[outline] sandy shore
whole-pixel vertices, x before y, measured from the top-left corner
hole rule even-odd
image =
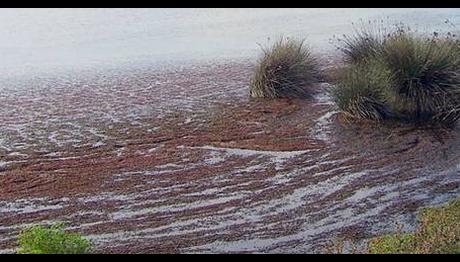
[[[5,84],[0,95],[0,225],[0,253],[14,252],[16,234],[25,225],[66,220],[70,229],[80,232],[94,242],[96,252],[107,253],[279,252],[288,253],[323,252],[325,243],[338,237],[361,239],[377,234],[394,230],[396,220],[407,230],[413,228],[417,208],[442,203],[460,195],[460,130],[436,132],[401,126],[346,125],[337,115],[327,94],[328,83],[319,83],[314,98],[303,100],[252,101],[247,98],[248,82],[253,65],[244,61],[156,69],[148,68],[92,74],[29,79]]]

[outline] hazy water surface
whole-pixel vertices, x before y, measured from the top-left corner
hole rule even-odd
[[[259,48],[257,43],[267,43],[267,39],[282,35],[304,37],[319,50],[334,50],[329,41],[333,35],[349,32],[352,28],[351,23],[363,19],[389,18],[395,20],[400,20],[422,28],[435,29],[442,27],[444,19],[449,19],[455,23],[459,21],[460,9],[321,9],[312,9],[0,9],[0,72],[4,75],[67,68],[87,68],[91,66],[114,65],[121,63],[137,63],[142,62],[155,63],[167,60],[171,61],[184,60],[207,60],[211,59],[253,57]]]

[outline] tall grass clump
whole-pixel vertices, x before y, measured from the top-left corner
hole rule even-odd
[[[343,35],[342,38],[337,38],[338,42],[337,49],[341,51],[344,57],[345,63],[359,63],[372,57],[379,53],[381,49],[386,33],[385,27],[381,24],[374,22],[369,21],[367,24],[362,21],[359,25],[353,24],[353,33],[349,35]]]
[[[366,100],[375,101],[377,93],[380,101],[379,108],[385,108],[385,116],[391,116],[400,120],[416,123],[442,124],[448,126],[454,126],[460,118],[460,53],[459,42],[455,35],[448,33],[447,36],[440,36],[439,32],[429,36],[417,33],[402,25],[396,25],[392,30],[384,29],[372,30],[362,29],[361,31],[357,30],[353,36],[345,36],[341,43],[341,49],[344,55],[346,68],[353,67],[354,74],[345,73],[338,82],[334,96],[339,108],[346,113],[360,118],[383,119],[375,113],[370,114],[366,112],[376,112],[375,103],[362,103]],[[349,105],[360,105],[361,110],[351,109]],[[356,94],[361,89],[359,96],[353,95],[343,96],[347,92]]]
[[[49,228],[41,226],[35,226],[29,227],[20,232],[18,239],[19,248],[17,252],[20,254],[84,254],[90,252],[90,242],[76,233],[68,233],[64,231],[61,224],[56,224],[49,227]]]
[[[403,32],[389,37],[383,45],[380,58],[392,73],[394,82],[387,91],[388,99],[393,109],[401,113],[408,119],[418,122],[435,121],[450,125],[456,122],[460,116],[457,111],[460,106],[460,53],[455,42],[437,38],[426,38]]]
[[[380,121],[390,117],[391,113],[388,108],[382,91],[391,84],[388,70],[379,63],[374,61],[368,62],[363,62],[348,66],[344,71],[341,81],[339,81],[333,90],[333,98],[337,106],[350,118],[368,119]]]
[[[293,39],[286,39],[282,38],[275,42],[274,45],[268,48],[262,48],[263,54],[259,60],[250,83],[250,96],[254,98],[272,98],[295,97],[304,97],[310,95],[309,86],[318,78],[318,61],[312,54],[309,47],[305,46],[304,41]]]
[[[402,253],[422,254],[445,253],[449,254],[453,253],[460,254],[460,198],[438,208],[427,208],[422,210],[418,215],[418,226],[415,232],[411,233],[400,233],[380,236],[372,239],[368,244],[368,253],[379,254],[385,253],[389,254]]]

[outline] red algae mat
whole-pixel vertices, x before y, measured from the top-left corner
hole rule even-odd
[[[248,83],[252,68],[249,63],[230,62],[224,63],[155,69],[149,68],[48,77],[2,82],[0,96],[0,253],[15,253],[17,233],[27,225],[66,221],[68,230],[79,232],[92,241],[97,253],[215,253],[238,252],[289,253],[322,252],[329,242],[339,238],[359,240],[394,230],[397,222],[406,230],[414,228],[416,211],[423,206],[441,204],[460,195],[460,133],[458,129],[432,131],[397,125],[353,124],[342,121],[326,93],[327,83],[318,84],[315,96],[309,99],[260,101],[247,99]]]

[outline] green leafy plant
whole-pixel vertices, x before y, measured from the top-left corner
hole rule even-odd
[[[49,227],[45,227],[37,225],[29,227],[20,232],[18,239],[19,248],[18,251],[19,254],[82,254],[90,252],[90,242],[78,234],[65,232],[63,229],[63,224],[55,224]]]

